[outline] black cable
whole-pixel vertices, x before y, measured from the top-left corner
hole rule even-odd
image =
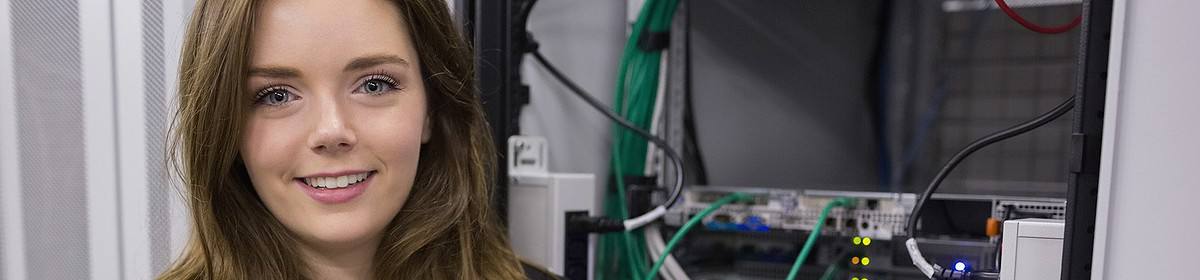
[[[994,266],[998,271],[1001,267],[1003,239],[1002,237],[998,238],[995,246],[993,250],[994,262]],[[1008,221],[1011,217],[1012,213],[1016,209],[1011,205],[1006,205],[1002,207],[1003,213],[1001,219],[1001,232],[1003,232],[1003,222]]]
[[[538,1],[539,0],[527,0],[521,8],[520,6],[520,12],[516,15],[517,23],[513,26],[519,26],[523,28],[527,26],[527,23],[532,10]]]
[[[695,122],[694,109],[692,98],[690,92],[685,95],[685,104],[683,120],[686,131],[685,156],[690,153],[693,165],[696,169],[695,179],[692,184],[709,185],[707,167],[705,163],[703,153],[697,138],[698,133]]]
[[[684,51],[682,55],[684,62],[684,79],[683,88],[685,104],[683,119],[689,145],[685,145],[686,150],[685,153],[691,153],[692,157],[684,159],[691,159],[696,171],[695,178],[693,185],[710,185],[707,166],[704,159],[704,154],[697,138],[698,134],[695,121],[695,111],[693,91],[691,91],[692,81],[692,67],[691,44],[685,43],[681,45]],[[691,20],[684,20],[683,42],[690,42],[691,34],[692,30],[691,25]],[[691,19],[691,9],[685,5],[683,13],[686,13],[685,19]]]
[[[979,272],[967,271],[960,271],[944,268],[939,271],[936,271],[931,277],[931,279],[940,280],[968,280],[991,279],[999,279],[999,273],[990,271]]]
[[[549,71],[555,78],[565,85],[576,95],[582,99],[593,108],[602,113],[608,118],[622,127],[632,131],[658,146],[671,161],[675,172],[675,184],[663,206],[668,209],[672,207],[681,194],[683,186],[684,176],[683,163],[682,159],[669,145],[665,140],[655,136],[631,123],[622,117],[617,115],[613,111],[589,94],[567,77],[547,60],[537,49],[531,52],[537,62]]]
[[[1076,96],[1072,96],[1048,112],[1044,113],[1033,119],[981,138],[969,144],[953,156],[936,175],[922,194],[918,199],[907,221],[907,226],[910,237],[916,237],[916,222],[924,205],[932,196],[942,182],[957,165],[968,156],[980,149],[989,145],[1027,132],[1042,126],[1054,120],[1068,112],[1073,108]]]

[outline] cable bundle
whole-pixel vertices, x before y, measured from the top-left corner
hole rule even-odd
[[[659,48],[643,48],[652,45],[651,34],[665,34],[669,29],[678,0],[647,0],[633,26],[619,65],[613,107],[616,113],[636,126],[654,133],[651,129],[658,99],[662,53]],[[648,167],[649,146],[647,141],[633,131],[614,125],[610,159],[612,178],[617,191],[608,193],[605,205],[606,216],[625,220],[630,218],[625,175],[647,175]],[[597,279],[640,279],[647,273],[649,260],[645,254],[648,250],[645,236],[638,230],[628,231],[606,234],[600,237],[597,271]],[[679,194],[672,194],[668,200],[676,200]]]

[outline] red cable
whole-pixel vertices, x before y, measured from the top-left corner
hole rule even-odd
[[[1015,12],[1012,8],[1008,6],[1005,0],[995,0],[1000,9],[1012,19],[1024,27],[1032,31],[1045,34],[1056,34],[1065,32],[1070,30],[1077,26],[1081,23],[1081,16],[1077,16],[1070,22],[1064,25],[1051,27],[1046,27],[1030,22]]]

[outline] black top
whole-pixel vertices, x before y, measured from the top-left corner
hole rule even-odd
[[[530,280],[554,280],[561,279],[561,277],[553,274],[542,269],[537,268],[527,263],[523,262],[521,263],[525,276]]]

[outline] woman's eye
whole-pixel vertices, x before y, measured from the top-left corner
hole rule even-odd
[[[256,99],[256,104],[271,106],[279,106],[295,100],[297,96],[283,88],[273,87],[262,91],[261,90]]]
[[[396,89],[397,87],[396,82],[392,79],[386,76],[380,75],[372,75],[360,85],[357,91],[371,95],[378,95],[386,93]]]

